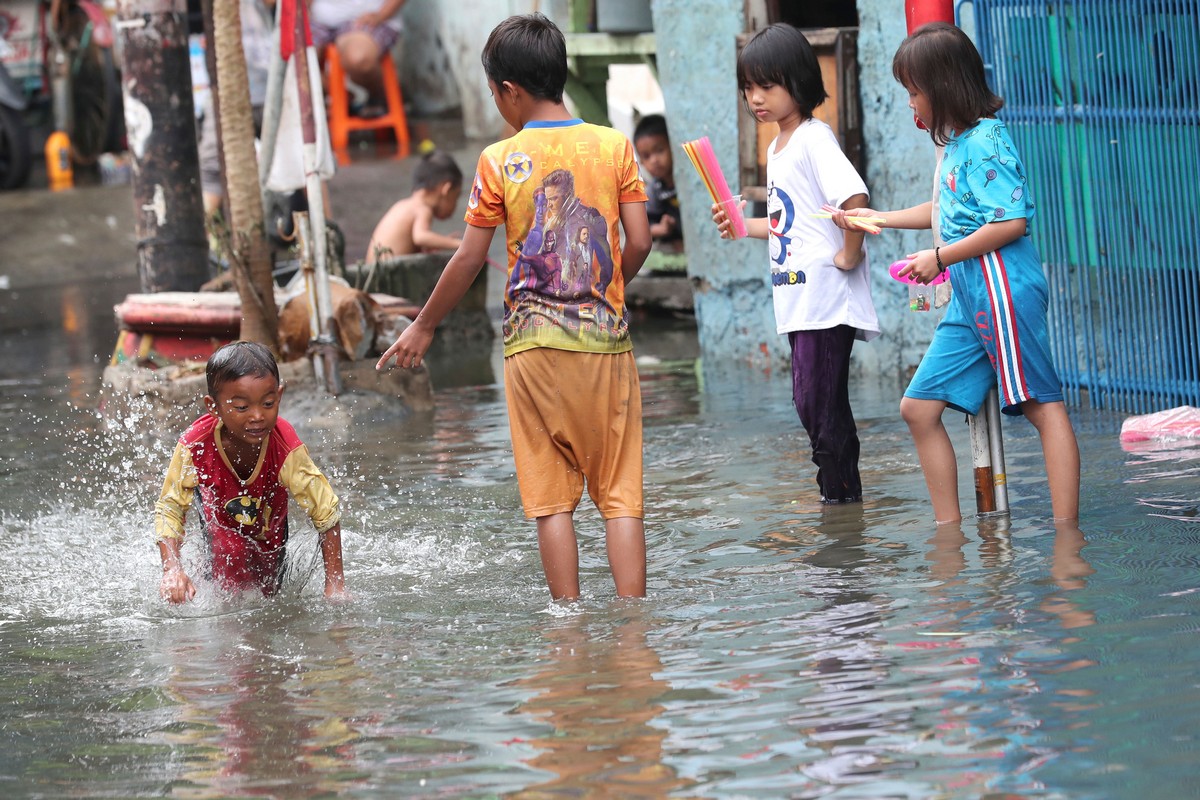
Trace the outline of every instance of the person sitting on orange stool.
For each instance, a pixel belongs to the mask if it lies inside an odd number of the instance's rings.
[[[328,44],[336,42],[340,62],[347,78],[368,92],[369,98],[359,116],[370,116],[377,108],[381,114],[386,106],[381,65],[382,56],[392,49],[399,37],[402,26],[398,13],[406,0],[313,0],[311,5],[313,42],[317,52],[323,52]]]

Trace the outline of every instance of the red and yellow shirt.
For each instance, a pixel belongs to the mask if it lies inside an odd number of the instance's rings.
[[[225,585],[259,584],[265,591],[276,587],[287,533],[288,499],[292,495],[322,533],[339,522],[338,500],[325,476],[314,464],[291,425],[280,418],[261,449],[258,461],[250,476],[241,479],[229,461],[222,444],[222,426],[217,416],[208,414],[195,421],[181,437],[175,449],[155,511],[155,531],[157,539],[183,539],[185,515],[195,499],[199,498],[201,522],[212,549],[214,576]]]

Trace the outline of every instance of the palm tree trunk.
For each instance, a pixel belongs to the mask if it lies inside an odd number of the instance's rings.
[[[275,304],[271,258],[264,228],[264,219],[254,141],[255,135],[244,52],[241,45],[240,0],[215,0],[213,4],[213,23],[217,69],[219,120],[224,156],[232,245],[231,268],[241,303],[242,316],[240,334],[241,339],[262,343],[278,353],[278,312]]]

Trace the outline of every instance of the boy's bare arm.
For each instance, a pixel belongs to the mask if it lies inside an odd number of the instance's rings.
[[[459,238],[445,235],[438,233],[432,229],[433,214],[432,210],[425,206],[421,206],[414,215],[411,238],[415,247],[421,250],[456,250],[461,243]]]
[[[367,259],[370,264],[378,260],[415,253],[417,249],[412,239],[414,224],[414,204],[410,198],[396,202],[377,224],[368,246]]]
[[[622,273],[625,284],[628,285],[640,270],[652,247],[652,239],[644,202],[620,203],[620,218],[625,240],[622,250]]]
[[[462,299],[484,264],[495,229],[469,225],[462,242],[447,264],[430,297],[416,318],[377,362],[376,368],[382,371],[394,357],[397,366],[415,368],[420,366],[438,325],[445,316]]]
[[[344,596],[346,592],[344,581],[340,522],[319,534],[319,538],[325,574],[325,585],[324,592],[325,596],[330,598]]]
[[[173,538],[166,538],[158,540],[158,545],[162,562],[163,572],[160,584],[160,596],[172,604],[177,604],[189,601],[194,597],[196,590],[194,585],[183,569],[180,557],[180,540]]]

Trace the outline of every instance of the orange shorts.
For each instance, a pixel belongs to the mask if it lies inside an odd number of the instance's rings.
[[[505,388],[518,483],[525,514],[529,519],[576,510],[585,482],[590,496],[605,520],[621,517],[643,518],[642,410],[639,381],[633,352],[611,354],[578,352],[539,347],[511,355],[504,360]]]

